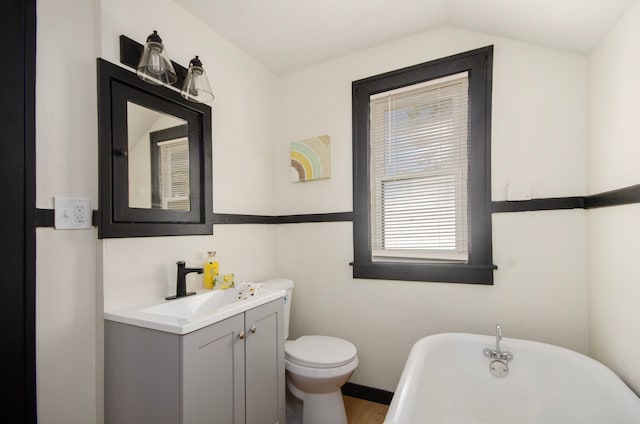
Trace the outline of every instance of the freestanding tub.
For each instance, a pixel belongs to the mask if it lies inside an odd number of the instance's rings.
[[[624,382],[603,364],[571,350],[538,342],[505,338],[501,342],[501,350],[513,353],[513,360],[508,362],[509,374],[503,378],[494,377],[489,370],[490,359],[482,353],[485,348],[495,349],[495,337],[460,333],[446,333],[426,337],[416,342],[412,348],[386,417],[384,424],[469,424],[473,423],[564,424],[640,424],[640,400]]]

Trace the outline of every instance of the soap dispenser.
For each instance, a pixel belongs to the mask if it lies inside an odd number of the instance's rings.
[[[207,251],[207,256],[203,267],[204,271],[203,283],[205,289],[213,289],[217,281],[217,277],[219,272],[219,264],[216,256],[216,251]]]

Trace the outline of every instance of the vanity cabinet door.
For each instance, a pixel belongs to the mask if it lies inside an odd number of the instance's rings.
[[[245,370],[246,418],[246,424],[285,424],[285,372],[284,368],[283,299],[278,299],[245,312],[246,344],[245,343],[246,366]]]
[[[139,424],[143,423],[166,424],[177,424],[180,419],[180,351],[181,337],[177,335],[106,320],[104,328],[105,336],[104,357],[105,355],[104,382],[105,397],[104,416],[105,424]]]
[[[227,319],[184,336],[182,342],[182,424],[245,424],[245,419],[245,376],[244,372],[245,358],[244,329],[244,313]]]

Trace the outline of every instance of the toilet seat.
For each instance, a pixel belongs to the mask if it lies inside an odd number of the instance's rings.
[[[350,364],[356,357],[357,351],[355,346],[351,343],[345,340],[334,337],[313,335],[311,336],[303,336],[294,341],[285,341],[285,359],[289,362],[300,366],[319,369],[335,368]]]

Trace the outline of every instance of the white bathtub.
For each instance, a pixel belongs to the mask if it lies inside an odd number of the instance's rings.
[[[490,359],[483,354],[483,348],[495,349],[495,337],[460,333],[446,333],[426,337],[414,343],[385,420],[384,424],[463,424],[478,423],[541,424],[636,424],[640,423],[640,399],[609,369],[597,361],[570,350],[547,344],[523,340],[503,338],[500,350],[513,352],[514,358],[508,364],[510,372],[505,378],[496,378],[489,371]]]

